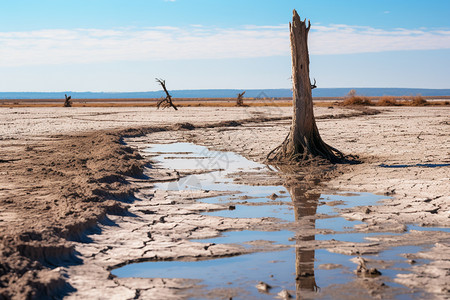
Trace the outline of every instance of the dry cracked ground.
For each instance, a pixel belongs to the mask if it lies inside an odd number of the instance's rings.
[[[184,172],[162,168],[142,151],[149,143],[191,142],[215,150],[232,151],[254,161],[263,162],[268,152],[281,143],[289,130],[291,108],[246,107],[242,108],[182,108],[178,111],[141,108],[2,108],[0,118],[0,287],[1,297],[16,299],[49,297],[75,299],[177,299],[191,296],[195,298],[245,297],[245,291],[236,289],[204,291],[195,280],[170,279],[117,278],[110,273],[112,268],[132,262],[160,260],[194,260],[243,254],[247,252],[281,250],[289,246],[259,242],[247,247],[226,244],[200,243],[191,239],[213,237],[226,230],[295,230],[306,224],[301,220],[287,225],[270,218],[245,218],[235,219],[207,216],[200,212],[224,209],[221,205],[203,203],[195,200],[224,193],[201,190],[195,192],[154,189],[154,183],[178,179]],[[392,298],[405,290],[432,298],[444,299],[449,297],[450,253],[449,233],[442,231],[424,231],[420,228],[450,227],[450,129],[450,107],[396,107],[373,110],[317,107],[315,112],[319,129],[324,140],[345,153],[358,155],[363,164],[320,167],[305,166],[300,170],[238,176],[241,183],[285,185],[286,180],[300,180],[310,195],[337,192],[367,192],[387,196],[380,205],[350,207],[340,212],[347,219],[364,221],[354,229],[359,232],[404,233],[400,235],[372,235],[367,242],[357,244],[334,241],[305,242],[302,247],[306,249],[325,248],[332,252],[355,256],[379,252],[390,247],[409,245],[430,245],[419,252],[405,256],[411,261],[425,258],[428,263],[412,265],[407,273],[398,275],[394,280],[402,285],[398,289],[386,287],[382,277],[358,278],[345,284],[306,295],[317,298],[342,298],[355,297]],[[318,234],[320,229],[304,229],[296,235]],[[417,230],[406,230],[408,224],[418,225]],[[380,268],[384,261],[368,262]]]

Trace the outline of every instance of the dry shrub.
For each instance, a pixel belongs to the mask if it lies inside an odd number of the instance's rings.
[[[414,106],[424,106],[428,104],[427,100],[424,98],[419,94],[415,96],[411,96],[411,105]]]
[[[352,89],[344,99],[343,105],[346,106],[359,105],[370,106],[374,105],[372,101],[367,97],[357,95],[355,90]]]
[[[398,106],[399,104],[396,99],[392,96],[383,96],[377,101],[376,105],[379,106]]]

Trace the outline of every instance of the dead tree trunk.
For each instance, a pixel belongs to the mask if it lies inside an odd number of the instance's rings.
[[[65,94],[65,98],[64,107],[71,107],[72,105],[71,96],[67,96],[67,94]]]
[[[159,100],[157,104],[157,109],[161,108],[160,107],[164,108],[168,107],[172,107],[176,110],[178,110],[176,106],[173,104],[171,95],[169,93],[166,88],[165,84],[165,80],[160,79],[156,78],[156,81],[161,85],[163,89],[166,94],[166,98]]]
[[[292,23],[290,23],[290,35],[292,62],[293,100],[293,117],[290,131],[283,143],[268,154],[267,159],[273,161],[296,161],[307,160],[316,157],[321,157],[333,163],[340,162],[345,159],[343,154],[336,149],[326,144],[321,138],[314,118],[312,96],[311,90],[316,87],[316,82],[311,86],[309,74],[309,57],[307,40],[310,27],[310,21],[306,27],[306,21],[301,21],[299,16],[294,9]]]
[[[237,98],[236,105],[239,106],[244,106],[243,98],[243,94],[244,95],[246,91],[245,91],[241,93],[238,93]]]

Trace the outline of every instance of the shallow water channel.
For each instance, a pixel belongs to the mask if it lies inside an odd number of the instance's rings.
[[[287,189],[283,186],[246,185],[235,182],[239,172],[252,173],[260,173],[268,170],[268,166],[250,161],[241,156],[231,152],[210,151],[205,147],[187,143],[172,143],[174,144],[150,145],[145,151],[152,154],[160,167],[177,170],[211,170],[200,174],[189,175],[172,182],[157,183],[153,188],[164,190],[205,190],[228,191],[229,195],[199,199],[199,202],[224,204],[227,209],[203,213],[206,215],[233,218],[275,218],[285,224],[305,219],[310,220],[302,223],[311,235],[299,234],[302,228],[273,231],[255,231],[249,230],[223,232],[221,236],[209,239],[194,241],[208,243],[226,243],[239,244],[245,247],[251,247],[251,242],[261,240],[287,246],[279,251],[263,251],[231,257],[193,261],[164,261],[135,263],[113,270],[112,274],[119,277],[172,278],[199,279],[206,289],[234,288],[239,290],[242,299],[273,299],[281,290],[286,290],[294,297],[307,293],[320,297],[320,291],[356,280],[355,272],[357,265],[350,260],[356,256],[345,255],[331,252],[326,249],[312,249],[301,245],[306,242],[330,240],[357,243],[365,243],[367,237],[388,233],[362,233],[354,230],[354,226],[362,222],[344,219],[339,213],[340,209],[358,206],[376,205],[378,201],[389,197],[365,193],[338,193],[331,195],[316,195],[305,197],[303,190]],[[402,291],[403,287],[393,281],[397,274],[407,272],[409,265],[401,253],[413,253],[424,249],[423,247],[407,246],[392,248],[377,254],[375,258],[390,262],[386,268],[381,269],[385,284]],[[265,293],[258,290],[256,286],[261,281],[272,287]],[[406,294],[397,293],[397,298],[403,298]]]

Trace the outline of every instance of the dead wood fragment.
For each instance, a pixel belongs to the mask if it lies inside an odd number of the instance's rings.
[[[243,95],[247,92],[245,91],[241,92],[243,93],[238,93],[236,103],[237,106],[244,106],[243,97]]]
[[[159,109],[161,107],[163,108],[172,107],[176,110],[178,110],[178,108],[173,104],[171,95],[169,93],[166,88],[165,82],[166,81],[161,79],[157,78],[156,77],[156,81],[161,85],[163,89],[166,94],[166,97],[158,101],[157,105],[157,109]]]
[[[67,96],[67,94],[65,94],[65,98],[64,107],[72,107],[72,105],[71,96]]]

